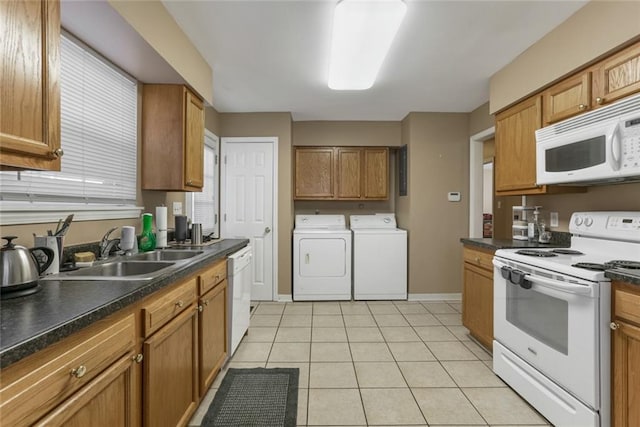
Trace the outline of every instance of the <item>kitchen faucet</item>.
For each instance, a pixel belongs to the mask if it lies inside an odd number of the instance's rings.
[[[100,258],[102,261],[107,259],[112,248],[120,243],[120,239],[113,239],[109,240],[109,235],[119,227],[113,227],[107,231],[101,239],[99,246]]]

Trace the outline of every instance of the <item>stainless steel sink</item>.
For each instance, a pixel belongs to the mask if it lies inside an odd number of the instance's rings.
[[[163,274],[165,269],[174,266],[175,262],[147,261],[113,261],[69,272],[51,276],[45,276],[43,280],[67,280],[108,281],[106,280],[117,281],[150,280]]]
[[[141,261],[177,261],[192,258],[203,253],[203,251],[185,250],[160,250],[156,251],[141,253],[129,257],[130,260]]]

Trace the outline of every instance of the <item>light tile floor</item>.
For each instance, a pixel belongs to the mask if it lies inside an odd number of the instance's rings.
[[[298,426],[459,426],[463,425],[520,426],[549,426],[548,422],[491,372],[491,356],[468,337],[468,330],[461,325],[460,302],[436,302],[376,301],[372,302],[333,302],[257,303],[252,313],[250,328],[232,359],[225,366],[190,422],[189,426],[198,426],[228,368],[273,367],[296,367],[300,369],[298,412]]]

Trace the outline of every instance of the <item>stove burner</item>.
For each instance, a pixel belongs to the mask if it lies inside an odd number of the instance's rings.
[[[581,263],[572,264],[573,267],[581,268],[589,270],[598,271],[603,271],[606,269],[604,264],[592,263],[583,262]]]
[[[616,268],[636,269],[640,269],[640,261],[624,260],[613,260],[606,263],[604,264],[608,268]]]
[[[522,249],[524,250],[519,250],[515,253],[528,256],[543,257],[554,257],[558,255],[548,251],[534,250]]]
[[[561,249],[553,249],[551,252],[559,254],[570,255],[584,255],[584,253],[576,250],[570,249],[565,249],[559,248]]]

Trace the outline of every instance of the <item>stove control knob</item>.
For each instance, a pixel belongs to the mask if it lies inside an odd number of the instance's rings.
[[[590,227],[593,223],[593,219],[590,217],[586,217],[584,221],[585,226]]]
[[[583,218],[580,216],[576,216],[574,222],[576,226],[581,226],[583,222]]]

